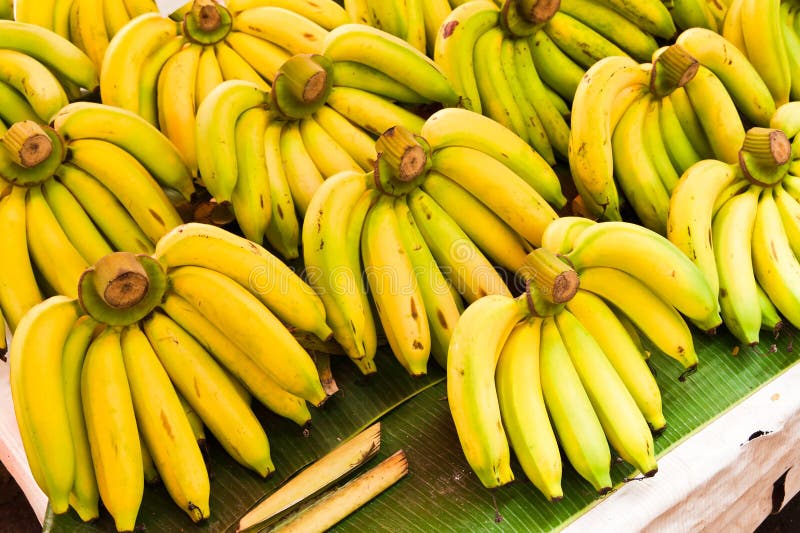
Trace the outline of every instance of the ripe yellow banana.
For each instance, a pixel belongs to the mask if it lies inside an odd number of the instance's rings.
[[[583,217],[573,216],[566,216],[557,219],[547,226],[542,237],[542,247],[556,254],[566,254],[573,248],[574,242],[582,231],[596,222]]]
[[[157,90],[157,101],[159,128],[175,145],[193,175],[197,175],[197,146],[195,122],[196,109],[195,102],[196,81],[202,45],[193,43],[184,47],[165,62],[158,77]]]
[[[490,488],[503,485],[515,479],[510,464],[510,449],[502,422],[494,377],[496,365],[504,345],[516,324],[525,317],[528,310],[524,299],[519,300],[499,295],[490,295],[475,302],[464,311],[453,333],[448,354],[447,377],[447,398],[461,445],[468,462],[484,486]]]
[[[161,70],[166,62],[186,45],[188,41],[184,35],[178,35],[170,38],[145,58],[140,68],[138,80],[138,92],[139,104],[137,113],[149,123],[157,127],[159,119],[158,94],[158,81]]]
[[[791,74],[787,51],[785,47],[782,34],[783,30],[780,20],[780,0],[744,0],[741,5],[742,31],[746,52],[750,61],[768,86],[777,106],[781,105],[789,101],[791,86]]]
[[[351,121],[363,129],[376,135],[380,135],[390,128],[396,126],[401,126],[415,133],[419,133],[424,123],[423,119],[417,115],[377,95],[358,89],[346,87],[333,87],[327,99],[327,104]]]
[[[699,118],[695,112],[685,88],[680,87],[664,98],[669,100],[673,107],[684,132],[699,155],[701,159],[714,159],[714,154]]]
[[[328,133],[313,117],[309,116],[299,121],[299,132],[302,137],[303,144],[320,172],[326,179],[341,171],[351,171],[358,172],[371,170],[371,167],[363,168],[350,155],[342,144],[333,136]]]
[[[497,394],[504,427],[516,456],[528,478],[550,501],[560,500],[563,496],[561,485],[562,463],[557,441],[546,408],[542,392],[539,363],[542,319],[538,317],[529,317],[514,328],[503,346],[497,364],[495,375]]]
[[[270,121],[265,132],[265,156],[268,172],[272,215],[266,231],[267,239],[274,249],[285,259],[292,259],[299,256],[298,247],[300,237],[300,225],[295,210],[295,206],[290,186],[288,182],[282,160],[280,148],[280,138],[284,123],[280,121]]]
[[[372,169],[376,158],[375,141],[367,132],[352,123],[330,106],[324,105],[312,115],[319,125],[344,148],[355,162],[362,168],[366,170]]]
[[[300,131],[300,126],[297,120],[285,122],[280,134],[279,145],[280,156],[287,182],[292,193],[292,198],[300,216],[304,215],[314,193],[323,182],[325,177],[310,154],[311,146],[305,144]],[[274,138],[270,136],[270,141],[274,142]]]
[[[567,350],[553,317],[545,317],[542,324],[540,344],[540,367],[542,394],[560,444],[573,468],[601,494],[609,492],[612,487],[610,476],[611,458],[609,446],[601,424]]]
[[[297,12],[286,8],[270,6],[258,6],[240,12],[234,19],[233,30],[241,31],[271,42],[288,50],[291,55],[321,53],[328,31],[317,23]]]
[[[214,47],[216,57],[225,80],[236,80],[248,82],[254,84],[262,91],[268,91],[270,87],[269,83],[265,80],[259,72],[227,41],[218,42]]]
[[[235,131],[237,170],[236,183],[232,192],[231,201],[238,225],[247,239],[256,243],[262,243],[272,215],[271,193],[269,189],[269,177],[267,169],[265,154],[264,137],[269,118],[267,110],[256,107],[244,111],[236,122]]]
[[[103,504],[112,516],[118,531],[133,531],[144,492],[144,476],[141,444],[131,394],[123,360],[120,332],[118,328],[108,327],[91,342],[86,354],[81,379],[81,394],[88,437],[100,495]]]
[[[288,51],[273,43],[240,31],[232,31],[225,38],[225,42],[236,52],[263,78],[271,83],[275,78],[276,74],[285,61],[291,57]]]
[[[22,52],[3,48],[0,52],[0,81],[5,82],[23,95],[42,122],[48,122],[59,109],[68,103],[68,98],[61,84],[52,72],[43,64],[36,59]]]
[[[210,321],[232,338],[237,346],[254,359],[259,366],[287,390],[315,405],[321,405],[327,397],[323,389],[313,360],[286,328],[260,301],[243,287],[225,275],[210,269],[193,266],[182,266],[171,271],[169,277],[174,292],[188,301]]]
[[[333,0],[232,0],[226,3],[228,8],[234,14],[253,7],[266,6],[273,6],[289,9],[308,18],[323,27],[330,30],[340,25],[350,22],[347,12],[341,5]]]

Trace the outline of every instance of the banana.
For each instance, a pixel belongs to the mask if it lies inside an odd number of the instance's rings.
[[[712,228],[713,248],[719,279],[719,297],[722,318],[726,326],[740,342],[751,345],[758,343],[761,326],[761,308],[758,301],[758,294],[751,256],[751,240],[743,237],[752,235],[758,204],[758,196],[763,188],[753,186],[747,191],[728,200],[715,215]]]
[[[629,57],[626,52],[587,25],[559,10],[544,26],[543,30],[554,43],[568,56],[576,63],[582,67],[587,69],[600,59],[611,56],[618,56]]]
[[[559,501],[563,496],[561,485],[562,462],[557,442],[547,412],[542,392],[539,364],[542,318],[532,316],[515,327],[504,344],[498,360],[495,374],[496,388],[503,425],[515,454],[527,477],[551,501]]]
[[[760,197],[752,237],[752,252],[754,269],[757,280],[775,306],[786,319],[795,326],[800,323],[800,264],[793,252],[783,225],[777,204],[770,189],[765,189]]]
[[[724,14],[719,33],[727,40],[733,44],[737,49],[746,54],[746,47],[742,27],[742,10],[743,0],[731,0],[729,5]]]
[[[182,160],[180,154],[170,140],[155,127],[138,116],[134,112],[111,106],[89,102],[75,102],[61,109],[53,118],[53,127],[68,142],[80,139],[101,139],[112,143],[135,157],[152,175],[159,183],[181,193],[187,201],[195,191],[191,173]]]
[[[541,196],[558,209],[562,208],[566,203],[558,177],[542,156],[535,151],[520,137],[490,118],[468,110],[459,108],[445,108],[434,113],[425,121],[420,133],[430,144],[433,151],[452,146],[458,146],[478,150],[501,162],[539,192]]]
[[[193,43],[184,47],[166,61],[158,77],[157,98],[159,128],[174,144],[183,158],[184,162],[193,175],[197,175],[197,146],[195,122],[195,92],[198,69],[202,46],[198,44]]]
[[[426,50],[428,57],[434,57],[435,49],[435,45],[439,31],[444,21],[452,10],[447,0],[429,0],[421,3],[421,6],[425,30]]]
[[[647,477],[654,475],[658,468],[655,460],[652,435],[646,421],[633,398],[598,343],[574,315],[566,309],[554,317],[561,337],[606,435],[611,445],[623,460],[634,466]]]
[[[556,254],[561,255],[568,253],[574,247],[574,242],[579,234],[585,229],[596,222],[583,217],[573,216],[565,216],[557,219],[547,226],[542,237],[542,247]]]
[[[262,77],[270,83],[274,80],[278,71],[285,61],[291,57],[290,53],[278,45],[243,32],[237,31],[232,31],[225,37],[225,42],[236,52]]]
[[[579,289],[575,296],[567,302],[566,307],[597,343],[628,390],[652,431],[657,432],[664,431],[666,424],[662,409],[661,393],[641,351],[625,326],[616,315],[612,308],[599,297],[588,291]]]
[[[702,159],[688,136],[685,132],[676,112],[672,99],[668,98],[658,99],[658,117],[660,134],[672,165],[679,177],[694,164]],[[674,186],[670,189],[674,191]]]
[[[371,169],[371,165],[361,165],[354,160],[343,145],[332,135],[325,130],[317,119],[312,116],[300,120],[300,133],[303,138],[303,143],[317,166],[327,179],[344,170],[359,172]]]
[[[0,82],[0,96],[4,103],[3,109],[0,109],[0,123],[4,123],[10,126],[17,122],[22,122],[28,120],[38,123],[42,122],[24,96],[14,88],[5,82]],[[7,128],[4,124],[2,131],[3,136]]]
[[[266,237],[269,242],[284,259],[292,259],[298,257],[298,242],[300,238],[300,224],[295,213],[295,206],[290,186],[287,179],[280,151],[280,138],[284,123],[280,121],[270,121],[265,132],[265,156],[268,174],[272,215],[266,231]]]
[[[347,12],[340,4],[332,0],[232,0],[227,3],[228,10],[235,14],[253,7],[266,6],[273,6],[289,9],[308,18],[328,30],[350,22]]]
[[[123,359],[120,332],[117,328],[108,327],[91,342],[87,351],[81,377],[81,396],[93,463],[95,467],[99,492],[104,506],[112,516],[118,531],[133,531],[144,491],[144,480],[143,463],[139,432]]]
[[[0,248],[14,260],[0,261],[0,307],[11,332],[15,331],[22,318],[29,309],[42,301],[42,296],[31,265],[26,234],[26,204],[27,188],[10,187],[10,191],[4,191],[0,196],[0,226],[4,229],[0,234]]]
[[[91,92],[99,85],[98,70],[86,54],[65,38],[36,25],[10,21],[0,20],[0,32],[3,36],[3,48],[15,50],[23,53],[36,59],[51,69],[56,74]],[[46,8],[38,8],[44,11]]]
[[[678,312],[640,281],[633,276],[615,268],[603,267],[591,267],[580,272],[580,283],[582,288],[597,295],[619,310],[633,322],[662,352],[676,360],[688,371],[696,368],[698,360],[690,330]],[[648,313],[641,313],[641,309],[648,309]]]
[[[510,296],[510,292],[505,283],[488,260],[452,218],[426,193],[418,189],[409,193],[407,200],[415,222],[442,272],[466,301],[471,303],[484,296],[495,294]]]
[[[150,240],[154,242],[172,228],[181,224],[182,220],[164,192],[146,168],[133,156],[124,150],[109,142],[96,139],[79,139],[68,143],[68,159],[75,165],[91,174],[110,190],[125,207]]]
[[[288,391],[305,399],[315,405],[321,405],[327,397],[322,387],[313,361],[282,323],[254,296],[230,278],[210,269],[193,266],[182,266],[171,271],[169,276],[174,292],[188,301],[210,321],[233,338],[236,345],[256,361],[259,366]]]
[[[585,230],[577,237],[574,247],[566,256],[579,273],[584,267],[599,266],[618,268],[638,278],[660,297],[707,331],[720,324],[715,297],[703,274],[680,249],[664,237],[645,228],[624,222],[613,222],[593,225]]]
[[[109,43],[109,37],[106,31],[103,12],[104,10],[103,6],[104,0],[72,0],[80,5],[74,10],[78,18],[74,23],[80,34],[80,40],[83,49],[92,60],[99,70],[103,62],[104,55]]]
[[[55,0],[50,0],[43,2],[40,0],[14,0],[14,20],[27,23],[53,30],[53,13],[52,8]]]
[[[369,3],[365,0],[344,0],[343,5],[349,17],[349,21],[362,24],[371,25],[373,24]]]
[[[268,121],[268,112],[261,108],[250,108],[242,113],[236,123],[235,130],[237,168],[236,182],[231,197],[231,201],[237,221],[244,235],[250,240],[256,243],[262,243],[272,214],[268,175],[264,150],[264,134]]]
[[[251,82],[236,80],[229,80],[217,86],[206,98],[197,110],[196,122],[197,140],[197,163],[204,184],[212,195],[219,201],[229,201],[236,184],[238,169],[236,158],[235,128],[238,117],[247,109],[263,106],[267,103],[268,94]]]
[[[333,66],[333,85],[362,89],[382,96],[390,100],[406,103],[428,103],[428,99],[412,90],[408,87],[380,71],[363,63],[352,61],[334,61]]]
[[[611,456],[609,447],[601,424],[572,361],[554,319],[546,316],[542,323],[540,346],[540,372],[543,397],[559,442],[573,468],[601,494],[608,493],[612,487],[610,476]]]
[[[664,3],[644,0],[603,0],[603,2],[609,5],[629,19],[645,31],[655,36],[665,39],[671,39],[675,35],[677,31],[671,15]]]
[[[530,248],[519,235],[474,196],[450,179],[436,172],[429,172],[421,187],[433,198],[479,248],[483,250],[496,264],[513,272],[521,267]]]
[[[225,41],[215,43],[214,47],[216,57],[225,80],[235,80],[248,82],[253,84],[261,90],[265,92],[269,90],[270,86],[262,77],[256,69]]]
[[[691,28],[682,32],[676,40],[676,44],[681,46],[721,80],[737,107],[754,125],[767,126],[776,109],[776,102],[764,80],[745,53],[724,37],[713,31],[703,28]]]
[[[286,179],[292,194],[293,201],[300,215],[304,215],[314,193],[326,178],[317,166],[308,149],[316,149],[305,143],[300,131],[299,121],[290,121],[285,122],[280,134],[279,149]],[[334,169],[325,168],[329,171]],[[318,157],[323,155],[317,153]]]
[[[404,0],[385,0],[387,1],[376,3],[370,3],[369,8],[370,12],[371,26],[397,37],[405,39],[408,29],[408,23]]]
[[[46,122],[62,107],[68,103],[68,98],[63,88],[58,80],[50,70],[36,59],[16,50],[2,48],[0,52],[0,81],[6,83],[21,93],[26,99],[41,121]]]
[[[757,287],[761,316],[761,328],[771,331],[774,336],[783,326],[783,322],[775,306],[759,284],[757,283]]]
[[[39,270],[48,283],[57,293],[69,296],[73,298],[77,297],[78,280],[88,264],[72,244],[67,237],[47,203],[40,185],[29,189],[26,201],[26,230],[30,255]],[[53,261],[54,254],[58,257],[58,262]]]
[[[656,169],[660,179],[668,193],[671,193],[680,176],[671,161],[669,153],[666,146],[666,138],[661,134],[660,115],[660,98],[653,96],[649,96],[649,105],[643,129],[644,144],[646,148],[653,165]]]
[[[200,345],[209,353],[227,370],[244,385],[247,390],[261,403],[276,414],[290,419],[302,427],[308,427],[312,419],[304,400],[286,391],[228,339],[220,330],[201,315],[197,313],[188,302],[176,295],[170,293],[161,304],[161,307],[168,316],[195,338]]]
[[[325,323],[325,312],[323,303],[309,285],[297,274],[263,247],[215,226],[196,223],[189,223],[178,227],[164,236],[158,243],[154,255],[167,269],[190,265],[207,268],[225,275],[252,293],[283,321],[291,327],[314,333],[322,340],[327,340],[332,332]]]
[[[780,0],[744,0],[741,5],[741,14],[742,20],[747,22],[742,24],[742,33],[749,60],[769,88],[777,107],[789,101],[791,86],[791,74],[788,56],[784,43],[780,18]]]
[[[684,88],[695,112],[702,126],[716,159],[729,163],[738,163],[738,154],[744,140],[745,130],[735,105],[725,86],[712,71],[700,65],[696,75]]]
[[[586,71],[560,49],[542,29],[528,38],[529,46],[536,68],[546,86],[551,87],[560,97],[569,102],[573,101],[577,89]]]
[[[102,257],[109,254],[113,251],[98,229],[69,190],[57,180],[49,179],[41,186],[46,201],[61,228],[69,240],[84,259],[87,264],[94,264]]]
[[[111,192],[92,176],[83,170],[70,164],[64,164],[59,167],[56,175],[58,180],[71,192],[91,219],[94,224],[103,234],[114,249],[129,251],[135,253],[152,253],[154,247],[153,243],[131,217],[124,207]]]
[[[279,7],[267,6],[249,8],[241,12],[234,18],[232,30],[241,31],[271,42],[284,48],[292,55],[322,53],[325,40],[329,33],[326,29],[299,13],[292,10]]]
[[[708,237],[711,233],[714,202],[726,188],[738,180],[739,174],[737,166],[710,159],[698,162],[685,172],[674,189],[670,199],[669,214],[667,225],[667,238],[681,250],[703,273],[714,295],[719,295],[719,281],[712,243]]]
[[[553,209],[534,188],[527,184],[523,179],[500,162],[478,150],[457,146],[451,146],[434,151],[432,158],[433,162],[432,169],[448,177],[466,189],[480,200],[500,218],[529,242],[536,246],[540,246],[543,229],[558,216]],[[493,180],[488,180],[486,176],[493,176]]]
[[[424,306],[430,330],[431,340],[431,353],[442,368],[447,369],[447,354],[451,336],[461,313],[460,296],[456,299],[452,293],[448,282],[440,270],[430,250],[424,240],[407,205],[405,198],[395,199],[394,208],[398,223],[399,234],[405,251],[412,265]]]
[[[106,33],[110,38],[120,30],[131,18],[128,13],[123,0],[103,0],[102,4],[103,14],[103,19],[106,29]]]
[[[683,87],[679,87],[663,99],[669,99],[673,107],[684,132],[701,159],[713,159],[714,155],[702,125],[692,106],[691,102],[686,91]]]
[[[64,402],[69,420],[71,436],[75,453],[75,475],[70,497],[70,504],[85,523],[99,516],[98,506],[99,496],[84,417],[81,396],[81,375],[86,353],[98,323],[85,314],[75,322],[64,342],[62,356],[63,382],[65,398]]]
[[[794,27],[796,15],[796,11],[792,10],[792,4],[788,2],[781,2],[780,11],[781,30],[783,39],[787,52],[787,57],[789,64],[791,76],[790,77],[791,84],[790,95],[790,100],[797,101],[800,96],[800,55],[800,36],[794,32]]]
[[[210,484],[203,457],[183,408],[168,375],[145,335],[137,324],[124,329],[121,336],[122,357],[128,379],[134,410],[142,439],[150,453],[163,483],[174,502],[195,522],[208,518],[210,511],[209,506]]]
[[[425,121],[420,117],[409,111],[377,95],[358,89],[346,87],[333,87],[327,99],[327,104],[342,115],[363,129],[376,135],[380,135],[393,126],[401,126],[415,133],[420,131]]]
[[[647,61],[658,46],[654,37],[617,11],[601,2],[597,2],[590,0],[561,0],[559,12],[569,16],[589,27],[619,47],[638,61]]]
[[[400,38],[381,30],[360,24],[345,24],[330,31],[326,37],[322,47],[322,53],[335,61],[353,61],[364,64],[382,72],[432,102],[439,102],[447,106],[457,104],[458,97],[447,77],[436,63],[410,44]]]
[[[303,255],[309,282],[323,301],[327,318],[336,339],[350,358],[356,362],[364,373],[375,370],[371,359],[375,356],[367,350],[367,344],[375,344],[364,339],[375,332],[368,328],[368,318],[371,312],[361,274],[360,256],[360,231],[353,244],[341,238],[341,229],[347,227],[349,218],[356,216],[356,205],[366,192],[366,180],[362,174],[344,172],[326,180],[317,191],[312,199],[306,215],[308,222],[303,225]],[[359,247],[359,254],[354,257],[348,250],[348,245]],[[364,211],[359,222],[363,226]]]
[[[447,377],[447,398],[460,442],[468,462],[484,486],[490,488],[503,485],[515,479],[510,464],[510,449],[502,422],[494,378],[496,365],[504,345],[514,327],[528,312],[525,301],[517,300],[501,295],[490,295],[469,306],[462,315],[453,333],[448,354]]]
[[[167,316],[155,311],[143,324],[144,330],[160,361],[176,388],[198,414],[226,451],[238,462],[265,477],[275,470],[270,455],[270,448],[266,433],[246,402],[241,398],[223,370],[194,338]]]
[[[773,189],[773,195],[781,215],[781,219],[791,247],[796,257],[800,255],[800,203],[787,192],[781,184],[780,184]]]
[[[50,506],[55,514],[62,514],[68,510],[70,493],[75,479],[75,450],[72,440],[68,410],[66,406],[62,364],[62,352],[64,343],[80,312],[77,301],[64,296],[56,296],[32,308],[19,323],[8,355],[11,390],[16,415],[26,453],[29,457],[37,482],[48,497]]]
[[[515,50],[514,41],[507,38],[502,38],[500,60],[503,73],[512,91],[512,97],[521,114],[524,121],[524,133],[530,145],[551,165],[555,165],[555,156],[544,124],[536,108],[526,94],[526,87],[518,74],[515,64]]]
[[[381,195],[367,213],[361,240],[362,256],[367,280],[377,311],[393,352],[399,361],[412,376],[427,375],[427,366],[431,348],[431,334],[423,299],[408,252],[404,248],[397,218],[393,206],[394,198]]]
[[[525,39],[518,39],[513,42],[513,62],[517,77],[525,90],[520,94],[529,101],[542,123],[549,142],[553,149],[562,157],[566,159],[568,157],[569,127],[563,116],[548,95],[548,91],[542,82],[532,58],[529,41]]]
[[[483,114],[498,122],[515,133],[530,144],[526,120],[514,98],[514,90],[504,72],[502,62],[502,52],[503,32],[498,26],[488,30],[477,39],[473,53],[474,71]]]
[[[645,135],[654,133],[646,130],[648,121],[653,119],[649,116],[650,98],[647,90],[642,90],[639,97],[624,112],[612,135],[612,149],[614,174],[626,198],[645,227],[660,234],[665,234],[669,202],[669,192],[665,187],[646,144]]]
[[[312,115],[315,121],[345,149],[358,166],[364,169],[372,169],[376,158],[375,141],[362,129],[356,126],[339,113],[329,106],[324,105]]]
[[[569,150],[570,169],[578,191],[592,214],[611,220],[620,220],[619,199],[613,180],[613,164],[611,112],[617,95],[628,87],[641,85],[647,86],[649,82],[647,74],[629,57],[609,57],[600,60],[590,68],[576,90],[573,103]]]
[[[184,35],[177,35],[167,40],[142,61],[138,79],[138,98],[139,102],[137,114],[157,128],[159,121],[158,88],[158,81],[162,68],[169,59],[183,48],[189,42]]]
[[[156,12],[158,7],[153,0],[123,0],[123,2],[130,18],[133,19],[145,13]]]
[[[218,85],[224,81],[223,75],[213,47],[203,47],[198,64],[195,91],[195,108],[198,108],[207,95]]]
[[[162,47],[172,38],[179,35],[179,26],[176,22],[157,13],[148,13],[133,20],[115,35],[109,43],[100,68],[100,89],[103,103],[138,113],[140,108],[139,79],[143,64],[147,58]]]

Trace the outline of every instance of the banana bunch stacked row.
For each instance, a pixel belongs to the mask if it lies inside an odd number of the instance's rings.
[[[79,299],[56,295],[33,307],[19,323],[9,355],[12,394],[23,443],[34,477],[57,515],[73,507],[84,521],[97,518],[99,500],[111,514],[119,531],[133,531],[146,481],[160,478],[174,502],[196,522],[209,517],[209,479],[199,442],[207,428],[237,462],[265,477],[274,470],[267,435],[250,407],[251,395],[274,412],[307,428],[311,418],[306,402],[319,406],[327,399],[314,362],[287,327],[312,332],[324,340],[330,336],[321,299],[285,265],[262,248],[221,229],[200,224],[178,226],[159,241],[153,256],[118,252],[103,257],[83,273],[79,285]]]
[[[237,80],[225,81],[213,89],[198,108],[196,120],[197,161],[204,185],[218,202],[230,201],[244,236],[260,244],[265,238],[285,258],[297,258],[302,221],[314,193],[324,180],[341,171],[369,172],[375,162],[375,137],[395,125],[419,133],[425,121],[397,103],[420,104],[455,101],[455,95],[449,83],[431,60],[408,44],[382,31],[361,25],[346,24],[328,33],[321,54],[296,54],[288,58],[276,72],[271,90],[264,90],[252,82]]]
[[[572,176],[586,210],[593,217],[621,220],[619,185],[628,203],[644,225],[665,235],[670,195],[681,175],[693,164],[703,159],[712,158],[735,164],[745,135],[745,123],[766,127],[775,109],[775,103],[767,86],[753,66],[739,50],[718,34],[702,28],[692,28],[681,33],[674,44],[656,51],[652,63],[638,64],[628,58],[612,57],[601,60],[590,69],[578,88],[572,110],[570,165]]]
[[[461,108],[446,108],[435,113],[424,124],[419,135],[398,126],[387,131],[376,142],[377,161],[371,173],[344,171],[326,180],[316,191],[306,212],[301,238],[308,280],[321,296],[335,338],[364,373],[375,372],[376,325],[379,321],[395,357],[414,375],[425,374],[431,353],[441,365],[445,365],[448,342],[464,301],[471,302],[489,294],[511,294],[503,278],[493,267],[498,264],[512,273],[520,268],[531,247],[540,245],[544,228],[558,217],[550,204],[560,207],[565,203],[557,177],[544,159],[520,138],[487,117]],[[374,318],[373,303],[379,320]]]
[[[758,344],[760,329],[775,331],[781,327],[780,314],[796,327],[799,321],[800,297],[800,265],[797,258],[800,245],[800,209],[798,202],[800,181],[792,172],[794,150],[784,130],[795,136],[800,126],[797,103],[789,103],[779,108],[772,120],[773,128],[753,128],[747,132],[737,164],[729,164],[715,160],[701,161],[687,170],[676,186],[670,205],[668,238],[684,251],[704,273],[719,300],[722,317],[727,327],[741,343],[751,345]]]
[[[150,253],[158,239],[183,221],[164,190],[169,189],[188,198],[194,189],[190,174],[174,147],[160,132],[137,116],[120,109],[88,102],[74,102],[56,111],[50,126],[41,124],[40,118],[22,106],[4,109],[20,121],[2,127],[0,142],[0,223],[3,228],[0,238],[7,255],[0,268],[0,306],[13,332],[26,311],[41,300],[44,295],[60,294],[75,297],[78,279],[87,266],[115,250]]]
[[[522,0],[476,0],[462,3],[443,19],[437,32],[433,56],[453,83],[464,107],[485,114],[501,123],[525,139],[551,163],[555,164],[555,155],[568,158],[570,104],[585,71],[600,59],[610,56],[631,57],[636,60],[647,60],[658,47],[656,37],[670,39],[676,31],[668,10],[661,2],[646,0],[635,2],[596,2],[592,0],[564,0],[560,2],[533,2]]]
[[[646,363],[637,335],[640,330],[664,353],[680,362],[685,371],[681,378],[698,367],[690,331],[681,313],[708,330],[721,323],[713,295],[701,271],[673,244],[653,231],[625,222],[594,223],[578,217],[564,217],[546,228],[542,247],[529,254],[521,273],[529,282],[527,293],[517,299],[501,295],[484,297],[467,307],[452,334],[447,363],[448,400],[462,447],[471,467],[486,487],[496,487],[514,480],[509,454],[512,448],[525,474],[549,500],[562,498],[560,445],[575,470],[601,494],[611,490],[611,449],[647,477],[657,472],[651,431],[660,433],[666,426],[658,387]]]

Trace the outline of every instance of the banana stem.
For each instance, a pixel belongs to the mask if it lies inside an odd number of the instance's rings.
[[[197,22],[197,26],[200,30],[209,32],[218,29],[222,22],[222,18],[218,8],[218,3],[214,0],[194,0],[190,12]]]
[[[650,87],[652,93],[659,97],[668,95],[678,88],[682,87],[694,78],[699,67],[699,62],[682,46],[675,44],[664,48],[662,52],[653,59],[652,65]]]
[[[53,151],[53,143],[42,128],[33,121],[27,120],[14,123],[0,140],[5,148],[11,155],[13,161],[22,167],[31,168],[46,160]]]
[[[759,127],[754,127],[747,131],[742,147],[739,153],[739,164],[745,176],[751,183],[761,186],[772,186],[779,182],[786,174],[791,162],[792,145],[785,133],[781,130]]]
[[[331,74],[324,66],[314,59],[313,54],[298,54],[287,60],[281,67],[279,72],[285,79],[285,87],[296,100],[305,104],[309,104],[326,97],[328,79]]]
[[[94,272],[93,283],[97,292],[110,307],[117,309],[127,309],[139,303],[146,296],[150,282],[148,275],[134,253],[126,252],[116,252],[102,257],[94,266]]]
[[[516,7],[521,16],[529,22],[536,24],[547,22],[560,9],[560,0],[516,0]]]
[[[376,151],[395,172],[395,178],[403,182],[409,182],[420,176],[426,169],[426,165],[428,161],[428,154],[425,149],[418,141],[416,136],[409,130],[401,126],[394,126],[384,132],[376,142]]]
[[[531,283],[546,301],[552,304],[563,304],[573,298],[579,288],[579,278],[577,272],[552,252],[542,247],[531,252],[525,259],[518,273],[525,279]]]

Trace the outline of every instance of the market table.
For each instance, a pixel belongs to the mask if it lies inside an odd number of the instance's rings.
[[[701,424],[693,434],[658,457],[659,473],[652,478],[629,481],[605,498],[588,497],[588,504],[578,504],[574,513],[554,526],[568,531],[637,531],[647,529],[663,531],[692,531],[708,528],[715,530],[752,530],[771,512],[778,510],[800,490],[800,476],[794,466],[800,462],[800,366],[795,364],[792,349],[795,332],[785,332],[777,351],[772,354],[767,346],[761,353],[744,354],[722,361],[725,365],[774,366],[776,377],[769,379],[748,396],[709,423]],[[430,485],[424,478],[441,474],[429,470],[432,464],[444,461],[415,458],[414,445],[433,427],[454,434],[442,395],[445,390],[443,382],[434,380],[415,397],[385,417],[386,456],[398,446],[408,447],[409,464],[412,475],[384,496],[343,523],[341,530],[357,530],[367,525],[382,525],[394,531],[415,529],[410,522],[398,523],[391,508],[393,498],[402,497],[404,483],[411,487],[424,483]],[[8,381],[8,366],[3,363],[0,367],[0,400],[4,406],[0,415],[0,458],[21,487],[40,521],[46,521],[47,500],[32,480],[25,458],[13,413]],[[553,528],[545,518],[540,525],[525,517],[520,520],[513,505],[504,505],[509,493],[485,491],[483,518],[473,529],[498,529],[494,519],[500,519],[500,530],[532,530]],[[426,394],[442,405],[438,417],[426,416],[422,422],[410,422],[420,428],[417,434],[410,434],[408,425],[394,423],[392,417],[403,419],[402,409],[412,410],[414,401],[424,402]],[[514,491],[520,491],[548,506],[528,482],[514,483]],[[438,464],[446,474],[451,470],[473,477],[464,464]],[[586,485],[577,479],[564,489],[567,497],[560,505],[570,505],[571,492]],[[667,418],[673,428],[676,424],[669,416],[669,403],[676,400],[665,390]],[[436,505],[446,505],[448,494],[436,495]],[[460,450],[449,450],[457,460]],[[576,478],[573,471],[564,475]],[[703,375],[700,371],[691,380]],[[455,498],[452,505],[461,505]],[[379,522],[386,515],[387,523]]]

